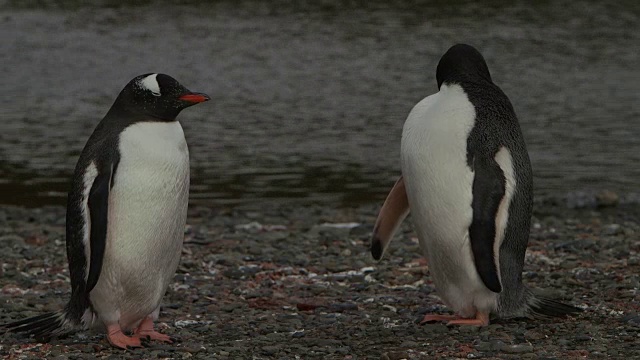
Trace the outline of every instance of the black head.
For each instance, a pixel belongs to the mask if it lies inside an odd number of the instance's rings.
[[[453,80],[460,75],[475,76],[483,78],[488,81],[492,82],[488,67],[483,57],[480,52],[470,45],[462,44],[456,44],[449,49],[441,58],[437,67],[436,77],[439,89],[444,81]]]
[[[121,92],[113,107],[119,107],[129,112],[145,114],[162,120],[173,121],[182,109],[211,99],[207,94],[192,92],[186,88],[170,76],[163,74],[149,73],[135,77],[129,82]]]

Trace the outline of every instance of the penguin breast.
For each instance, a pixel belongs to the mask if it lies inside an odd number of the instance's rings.
[[[490,310],[496,306],[496,295],[485,287],[476,270],[469,238],[469,229],[473,216],[472,202],[474,173],[467,163],[467,139],[475,123],[475,109],[460,85],[442,85],[440,92],[426,98],[416,105],[409,115],[404,126],[401,146],[402,170],[414,226],[418,235],[421,248],[428,260],[430,271],[437,290],[442,300],[460,314],[472,316],[477,309]]]
[[[172,280],[180,258],[186,220],[189,184],[189,156],[181,125],[177,122],[149,122],[130,125],[121,134],[119,140],[120,157],[109,198],[109,209],[107,239],[101,276],[91,295],[92,302],[98,312],[111,314],[117,312],[128,319],[138,319],[152,312],[160,303],[168,284]]]

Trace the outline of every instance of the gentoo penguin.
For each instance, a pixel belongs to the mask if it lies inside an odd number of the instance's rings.
[[[171,338],[154,330],[153,322],[158,316],[161,300],[177,268],[181,253],[187,210],[189,187],[189,154],[182,127],[176,119],[181,110],[210,99],[207,95],[190,91],[168,75],[154,73],[137,76],[125,86],[108,112],[91,135],[81,154],[74,173],[68,199],[66,223],[66,245],[72,289],[71,298],[63,310],[34,317],[2,326],[5,330],[28,333],[40,339],[101,325],[106,327],[108,341],[114,346],[121,348],[141,346],[141,340],[155,340],[172,343]],[[122,332],[131,330],[134,336],[127,336]]]
[[[404,125],[401,143],[401,159],[402,175],[393,187],[381,209],[373,231],[371,249],[374,259],[381,258],[400,223],[411,210],[414,227],[439,296],[457,315],[425,315],[423,322],[446,321],[450,324],[488,325],[491,315],[500,318],[522,317],[535,315],[560,316],[580,311],[580,309],[535,295],[522,283],[522,272],[529,233],[532,208],[532,171],[524,140],[513,108],[508,98],[492,80],[484,57],[472,46],[459,44],[450,48],[441,58],[436,73],[439,92],[420,101],[411,111]]]

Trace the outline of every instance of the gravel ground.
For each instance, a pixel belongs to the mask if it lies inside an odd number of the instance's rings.
[[[375,263],[368,252],[368,240],[379,204],[339,210],[317,206],[285,206],[246,210],[190,208],[182,262],[165,298],[159,324],[161,331],[181,339],[177,345],[154,344],[148,348],[125,351],[111,348],[101,333],[82,332],[44,344],[10,334],[0,337],[0,356],[10,359],[46,358],[305,359],[486,359],[507,358],[558,359],[599,358],[629,359],[640,358],[640,204],[617,204],[606,196],[592,199],[577,197],[537,202],[524,275],[525,283],[587,310],[578,317],[561,320],[516,320],[495,322],[487,327],[448,327],[442,324],[416,325],[424,312],[447,312],[434,291],[409,221],[405,223],[383,261]],[[0,323],[61,308],[68,298],[69,288],[64,242],[64,209],[58,206],[30,209],[0,206]]]

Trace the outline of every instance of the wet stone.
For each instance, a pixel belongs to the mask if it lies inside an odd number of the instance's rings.
[[[609,207],[614,206],[619,203],[620,198],[618,194],[612,191],[608,190],[603,190],[596,195],[596,199],[598,206],[603,207]]]
[[[621,226],[617,224],[609,224],[611,225],[607,225],[603,230],[603,234],[606,235],[617,235],[623,233],[623,230]]]
[[[487,341],[480,341],[475,347],[478,351],[485,352],[493,350],[493,346],[491,342]]]
[[[262,353],[265,355],[271,356],[276,354],[279,351],[280,347],[278,346],[263,346],[262,349]]]
[[[468,325],[463,325],[458,327],[458,331],[461,333],[477,333],[480,331],[480,327],[476,326]]]
[[[438,334],[450,332],[447,326],[443,324],[426,324],[424,325],[420,325],[423,327],[423,331],[426,333],[431,333]]]
[[[386,353],[386,357],[380,359],[399,360],[411,358],[408,352],[404,351],[392,351],[394,352],[390,352]]]
[[[518,345],[503,344],[500,348],[499,350],[503,352],[510,353],[523,353],[532,352],[533,350],[533,346],[529,344],[516,344]]]
[[[565,346],[571,343],[570,342],[570,341],[566,339],[558,339],[557,342],[558,345]]]

